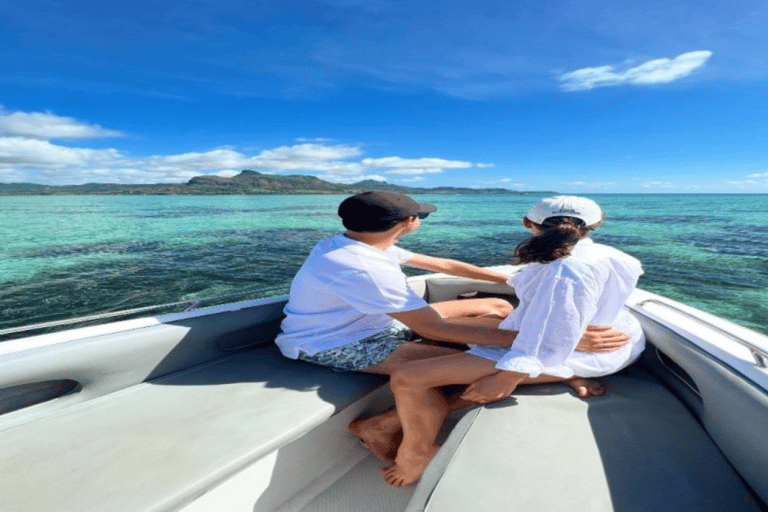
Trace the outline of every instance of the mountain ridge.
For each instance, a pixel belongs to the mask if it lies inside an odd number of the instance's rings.
[[[385,190],[411,194],[515,194],[526,195],[530,194],[555,193],[551,191],[519,191],[501,188],[436,187],[432,188],[408,187],[372,180],[366,180],[351,184],[332,183],[311,175],[275,175],[247,169],[237,175],[229,178],[213,175],[204,175],[193,177],[187,183],[149,184],[130,184],[90,183],[79,185],[43,185],[31,183],[0,183],[0,195],[260,195],[283,194],[353,194],[370,190]]]

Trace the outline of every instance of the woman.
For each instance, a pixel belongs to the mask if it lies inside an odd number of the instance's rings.
[[[453,384],[471,384],[460,396],[466,404],[472,402],[485,403],[506,398],[521,384],[567,382],[583,396],[604,394],[604,390],[597,382],[584,379],[613,373],[632,363],[644,349],[644,339],[639,322],[622,309],[642,273],[641,262],[619,250],[593,242],[587,235],[602,224],[603,212],[595,202],[585,198],[572,196],[558,196],[541,200],[530,209],[522,223],[534,235],[517,246],[515,253],[520,263],[530,264],[510,279],[521,302],[517,309],[499,324],[499,328],[520,331],[511,347],[474,346],[467,352],[407,363],[392,374],[390,381],[403,434],[394,465],[383,470],[385,482],[395,486],[409,485],[417,481],[438,449],[435,439],[448,411],[457,407],[456,401],[450,403],[439,391],[438,387]],[[616,352],[594,353],[575,352],[575,348],[588,324],[611,325],[632,335],[632,342]]]

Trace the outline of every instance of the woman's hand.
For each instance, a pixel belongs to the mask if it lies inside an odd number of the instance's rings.
[[[524,379],[527,375],[523,373],[505,371],[501,371],[495,374],[478,379],[468,386],[466,390],[462,393],[461,398],[470,401],[478,403],[486,403],[501,400],[509,396]]]
[[[621,348],[631,341],[631,335],[615,329],[610,326],[605,326],[589,325],[586,330],[575,350],[581,352],[590,352],[595,353],[612,352]]]

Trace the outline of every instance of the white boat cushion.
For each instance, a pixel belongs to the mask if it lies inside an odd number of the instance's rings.
[[[0,508],[3,512],[30,511],[124,511],[173,510],[267,454],[301,435],[384,383],[385,379],[370,375],[336,373],[326,369],[286,359],[272,346],[233,355],[67,408],[55,414],[4,431],[0,439]]]

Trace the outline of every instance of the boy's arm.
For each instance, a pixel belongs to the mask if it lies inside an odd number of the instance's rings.
[[[455,318],[449,319],[443,319],[432,307],[425,307],[414,310],[403,312],[394,312],[387,314],[406,325],[418,335],[434,341],[443,341],[476,345],[511,346],[519,331],[506,330],[475,323],[470,319]],[[577,350],[587,352],[611,352],[619,349],[631,340],[630,336],[620,331],[615,330],[608,326],[594,326],[590,325],[577,346]]]
[[[441,258],[437,258],[421,254],[415,254],[412,258],[403,263],[407,266],[463,277],[501,283],[505,283],[509,280],[509,276],[498,272],[480,267],[456,260]]]
[[[444,319],[432,308],[428,306],[411,311],[387,313],[389,316],[405,324],[418,335],[429,340],[481,345],[510,346],[517,335],[517,331],[504,330],[489,326],[474,324],[470,322],[464,323],[461,318],[449,319]]]

